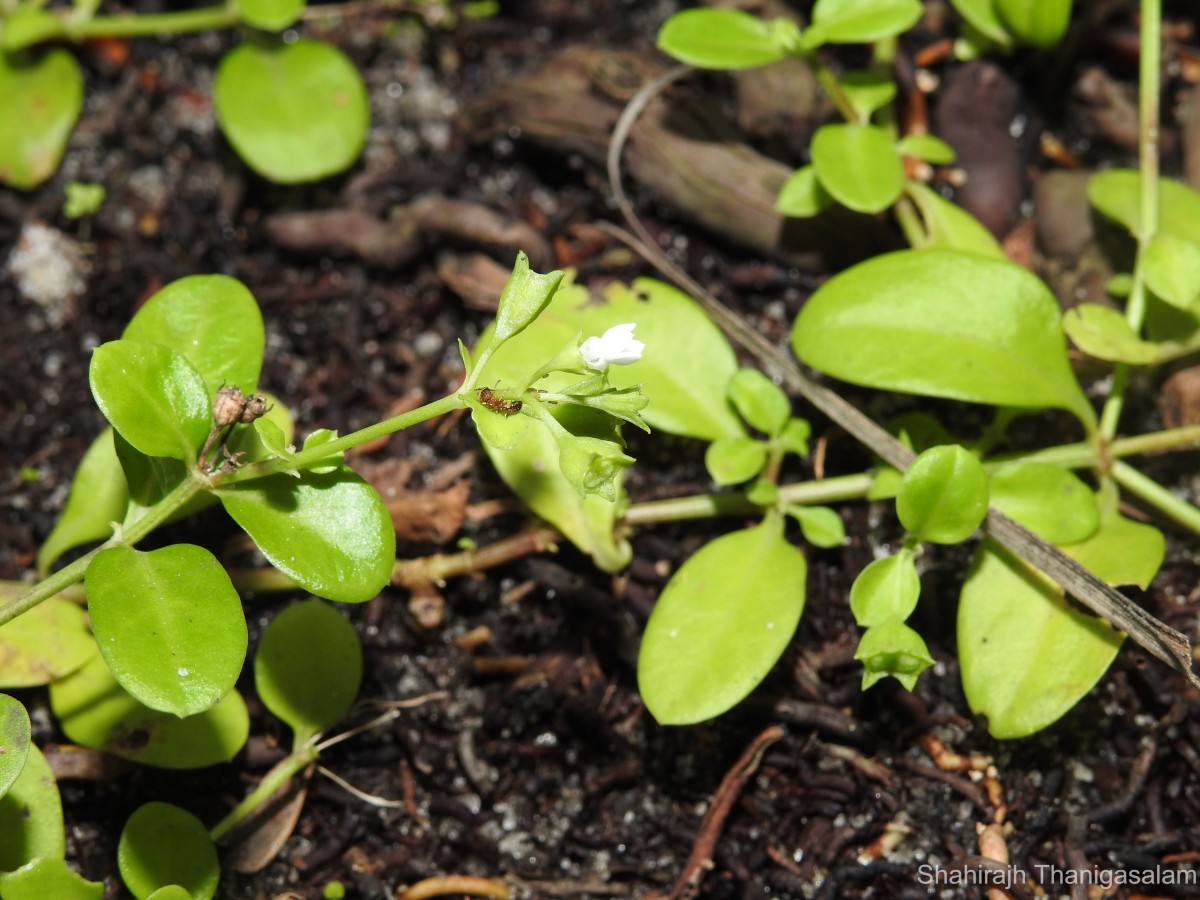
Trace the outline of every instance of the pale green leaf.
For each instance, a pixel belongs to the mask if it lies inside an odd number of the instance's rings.
[[[0,873],[16,870],[38,858],[63,859],[65,852],[64,824],[60,797],[54,775],[42,753],[36,745],[30,743],[25,763],[19,775],[6,794],[0,797],[0,868]]]
[[[808,165],[794,171],[785,181],[776,198],[775,207],[778,212],[791,217],[804,218],[815,216],[832,204],[834,200],[821,184],[812,165]]]
[[[719,439],[710,444],[705,453],[705,466],[714,482],[719,485],[730,485],[743,483],[758,475],[767,461],[767,447],[763,442],[747,437],[729,437]]]
[[[1063,328],[1066,334],[1080,350],[1095,358],[1137,365],[1146,365],[1154,362],[1159,357],[1159,348],[1154,344],[1139,338],[1122,314],[1115,309],[1097,304],[1084,303],[1067,310],[1063,317]]]
[[[127,821],[120,838],[117,855],[121,878],[137,900],[145,900],[162,886],[177,885],[186,888],[193,900],[210,900],[215,895],[220,877],[220,868],[216,850],[206,828],[194,815],[174,805],[160,802],[151,802],[139,807]]]
[[[988,486],[987,477],[979,460],[959,445],[944,445],[932,448],[920,454],[904,474],[896,498],[896,511],[901,522],[910,533],[921,540],[941,544],[959,543],[969,537],[982,523],[988,508]]]
[[[1200,295],[1200,245],[1167,233],[1154,234],[1141,260],[1147,286],[1162,300],[1179,309],[1193,310]]]
[[[232,760],[245,744],[249,730],[249,717],[244,701],[236,689],[230,691],[213,707],[201,713],[181,718],[173,714],[154,710],[139,702],[122,689],[102,659],[97,655],[85,666],[50,686],[51,706],[67,737],[73,742],[145,765],[171,769],[188,769],[205,767]]]
[[[47,684],[76,670],[98,653],[97,646],[87,627],[85,613],[79,606],[59,597],[52,597],[13,620],[0,627],[0,687],[23,688]],[[0,589],[0,597],[6,596],[9,591]]]
[[[213,85],[214,106],[222,130],[239,155],[253,170],[275,182],[290,184],[316,180],[344,171],[356,161],[363,147],[369,124],[369,106],[366,88],[352,62],[336,48],[313,40],[301,39],[289,44],[244,43],[226,54],[218,66]]]
[[[1094,411],[1075,378],[1068,361],[1057,301],[1043,282],[1019,266],[950,250],[900,251],[877,257],[831,278],[810,298],[793,325],[792,346],[798,357],[811,366],[843,380],[870,387],[1005,406],[1067,409],[1088,425],[1095,421]]]
[[[104,893],[104,883],[88,881],[71,869],[63,859],[39,857],[13,872],[0,874],[0,895],[6,900],[84,900],[101,900]]]
[[[971,710],[987,717],[989,730],[994,737],[1005,739],[1025,737],[1049,726],[1073,707],[1100,679],[1116,655],[1124,636],[1101,620],[1066,603],[1058,586],[989,540],[980,546],[960,596],[957,636],[963,686]]]
[[[14,698],[6,694],[0,694],[0,799],[6,794],[20,774],[25,764],[31,744],[31,727],[29,717],[24,705]]]
[[[207,549],[180,543],[145,553],[122,545],[105,549],[90,562],[85,579],[93,629],[103,658],[122,687],[142,703],[157,710],[185,717],[211,708],[231,689],[241,670],[247,647],[247,629],[239,598],[220,562]]]
[[[1057,544],[1077,543],[1091,537],[1099,527],[1100,517],[1095,497],[1090,488],[1071,472],[1053,465],[1031,462],[1007,466],[992,475],[989,484],[990,501],[993,506],[1050,542]]]
[[[78,63],[69,51],[59,48],[42,55],[0,53],[0,180],[19,190],[30,190],[50,178],[57,168],[83,103],[83,77]]]
[[[987,228],[968,212],[923,184],[909,180],[905,186],[905,191],[920,213],[925,232],[920,241],[914,243],[914,249],[941,249],[967,252],[1001,261],[1008,261],[1003,248]]]
[[[700,68],[726,70],[744,69],[765,65],[785,58],[788,54],[777,38],[775,31],[769,23],[749,13],[737,9],[689,9],[676,13],[666,20],[659,32],[657,42],[659,49],[678,60]]]
[[[920,592],[920,583],[912,551],[905,548],[894,555],[876,559],[860,572],[852,585],[850,595],[850,607],[860,627],[869,627],[891,621],[905,621],[916,608]]]
[[[663,591],[646,626],[638,662],[638,685],[647,709],[661,724],[690,724],[719,716],[742,700],[762,681],[791,641],[804,606],[806,571],[805,557],[783,538],[781,520],[770,516],[760,526],[724,535],[704,546],[681,566]]]
[[[898,619],[891,619],[867,628],[860,639],[854,658],[864,664],[864,672],[861,688],[865,691],[883,678],[890,676],[895,678],[909,691],[913,690],[920,674],[935,663],[922,637]]]
[[[823,187],[840,203],[856,212],[877,213],[891,206],[903,191],[905,180],[902,162],[889,133],[880,126],[856,124],[823,125],[815,134],[811,146],[812,164]]]
[[[914,25],[922,14],[922,4],[917,0],[816,0],[812,15],[813,24],[803,35],[803,45],[811,50],[824,43],[869,43],[900,35]]]

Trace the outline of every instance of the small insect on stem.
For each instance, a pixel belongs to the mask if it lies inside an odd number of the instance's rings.
[[[496,395],[489,386],[479,390],[479,400],[487,407],[507,417],[520,412],[523,403],[519,400],[507,401]]]

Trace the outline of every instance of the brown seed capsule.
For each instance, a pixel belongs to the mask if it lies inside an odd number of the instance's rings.
[[[214,424],[217,428],[222,428],[236,423],[240,421],[248,421],[243,417],[248,401],[238,386],[224,386],[218,390],[214,398],[212,409]]]
[[[240,420],[243,423],[250,423],[264,415],[267,410],[267,404],[265,398],[257,395],[251,395],[245,398],[245,403],[242,410]]]

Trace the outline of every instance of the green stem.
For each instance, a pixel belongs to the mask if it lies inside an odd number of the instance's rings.
[[[46,578],[16,599],[0,604],[0,626],[33,608],[73,584],[82,580],[93,558],[105,549],[119,544],[132,546],[145,537],[193,498],[207,488],[206,480],[197,476],[186,478],[158,503],[146,510],[142,516],[108,541]]]
[[[1146,290],[1143,271],[1146,251],[1157,232],[1159,219],[1159,152],[1158,143],[1160,108],[1161,26],[1161,0],[1144,0],[1141,4],[1139,78],[1139,165],[1140,183],[1137,237],[1138,246],[1133,276],[1133,285],[1126,307],[1126,318],[1134,333],[1141,334],[1146,308]],[[1123,406],[1129,371],[1128,364],[1118,364],[1114,369],[1112,387],[1101,414],[1100,435],[1103,440],[1110,440],[1115,436]]]
[[[1200,534],[1200,509],[1172,494],[1164,487],[1127,464],[1117,460],[1112,466],[1111,475],[1114,481],[1134,495],[1172,519],[1195,533]]]
[[[134,15],[102,16],[80,21],[64,18],[61,23],[61,37],[76,41],[102,37],[146,37],[178,34],[219,29],[234,26],[241,20],[236,5],[230,4],[225,6],[219,6],[165,13]]]
[[[812,70],[819,84],[826,92],[842,117],[849,123],[866,124],[865,120],[859,116],[845,94],[836,77],[829,68],[825,66],[815,51],[806,51],[801,54],[801,58],[807,63]]]
[[[209,832],[210,837],[214,843],[220,840],[234,828],[269,800],[271,796],[297,774],[317,760],[318,753],[314,745],[309,744],[296,750],[272,769],[246,797]]]
[[[247,465],[233,471],[212,476],[211,484],[217,488],[245,481],[261,478],[291,470],[300,470],[362,444],[388,435],[464,407],[465,403],[460,391],[405,413],[393,417],[320,445],[300,451],[289,459],[275,458]]]
[[[919,249],[927,243],[927,233],[912,201],[907,196],[903,195],[893,205],[892,210],[908,244],[914,249]]]

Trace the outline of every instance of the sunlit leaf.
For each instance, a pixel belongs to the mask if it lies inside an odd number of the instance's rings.
[[[93,629],[103,658],[123,688],[148,707],[181,716],[193,715],[214,706],[232,687],[241,670],[247,647],[247,630],[241,602],[223,566],[208,550],[192,545],[178,544],[145,553],[123,545],[106,549],[92,560],[85,577]]]
[[[856,577],[850,591],[850,607],[859,626],[868,627],[891,621],[905,621],[916,608],[920,592],[920,583],[912,550],[902,549],[894,555],[874,560]]]
[[[389,583],[395,559],[395,528],[377,492],[347,468],[326,475],[304,470],[298,478],[284,474],[233,484],[216,492],[228,513],[250,535],[271,564],[313,594],[342,602],[362,602],[373,598]]]
[[[982,523],[988,508],[988,484],[986,475],[979,460],[959,445],[945,445],[932,448],[920,454],[904,474],[896,498],[897,516],[908,531],[921,540],[941,544],[957,543],[969,537]]]
[[[823,125],[815,134],[811,146],[812,164],[823,187],[840,203],[852,210],[864,213],[876,213],[888,208],[900,195],[905,182],[902,162],[888,132],[880,126],[856,124]]]
[[[727,395],[743,419],[755,429],[771,437],[779,436],[791,415],[791,403],[783,390],[758,369],[750,368],[741,368],[732,376],[727,387]]]
[[[1152,364],[1158,357],[1160,352],[1157,345],[1139,338],[1123,315],[1115,309],[1097,304],[1084,303],[1067,310],[1063,317],[1063,328],[1068,337],[1083,351],[1096,358],[1137,365]]]
[[[5,795],[19,776],[25,764],[30,748],[31,728],[28,714],[23,704],[7,694],[0,694],[0,798]]]
[[[724,535],[704,546],[681,566],[663,591],[646,626],[638,662],[638,686],[648,711],[662,724],[690,724],[718,716],[740,702],[762,681],[791,641],[804,606],[806,571],[805,557],[783,537],[781,520],[770,516],[760,526]]]
[[[1096,416],[1072,373],[1059,320],[1059,306],[1052,293],[1037,277],[1015,265],[954,251],[900,251],[876,257],[828,280],[809,300],[794,323],[791,345],[799,358],[811,366],[843,380],[870,387],[1005,406],[1067,409],[1089,426]]]
[[[868,43],[899,35],[914,25],[922,14],[922,4],[917,0],[816,0],[812,14],[813,25],[803,35],[804,46],[814,48],[824,43]]]
[[[57,858],[39,857],[12,872],[0,874],[0,895],[6,900],[93,900],[101,900],[104,893],[104,883],[88,881],[71,869],[63,859]]]
[[[968,212],[923,184],[911,180],[905,183],[905,191],[920,213],[925,232],[920,242],[914,242],[914,249],[935,249],[956,250],[973,253],[1000,261],[1008,261],[1003,248],[987,228]]]
[[[1099,526],[1099,511],[1092,490],[1072,473],[1059,467],[1041,463],[1022,463],[1003,468],[991,476],[989,484],[990,502],[998,509],[1047,540],[1058,545],[1076,543],[1091,537]]]
[[[710,444],[705,453],[705,466],[714,482],[719,485],[730,485],[743,483],[758,475],[767,461],[767,447],[763,442],[747,437],[729,437],[719,439]]]
[[[99,651],[87,627],[85,613],[79,606],[59,597],[52,597],[22,615],[0,627],[0,687],[21,688],[43,685],[66,675],[82,666]],[[0,591],[2,597],[8,591]]]
[[[787,52],[776,37],[771,25],[762,19],[741,10],[708,8],[683,10],[670,16],[660,29],[657,42],[660,50],[681,61],[701,68],[733,70],[762,66],[785,58]]]
[[[998,738],[1020,738],[1046,728],[1072,708],[1100,679],[1116,655],[1124,636],[1101,620],[1067,604],[1059,587],[988,539],[980,546],[960,596],[957,637],[963,687],[971,710],[987,717],[990,734]]]

